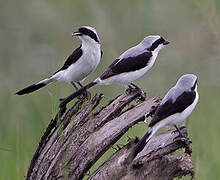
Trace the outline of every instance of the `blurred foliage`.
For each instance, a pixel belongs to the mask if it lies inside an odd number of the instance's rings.
[[[135,82],[146,91],[149,97],[157,95],[163,96],[183,73],[194,73],[198,76],[200,99],[198,106],[187,122],[189,132],[193,142],[193,159],[196,169],[196,179],[202,180],[211,179],[220,179],[220,158],[219,153],[220,149],[219,136],[220,118],[219,104],[220,98],[219,94],[220,90],[220,0],[188,0],[184,1],[168,0],[164,1],[156,0],[125,0],[118,1],[88,0],[81,1],[77,0],[71,1],[49,0],[45,1],[23,0],[16,1],[8,0],[0,0],[0,101],[0,171],[1,179],[23,179],[34,151],[43,132],[56,111],[59,97],[63,97],[74,91],[70,85],[63,83],[55,83],[33,94],[20,97],[13,95],[16,91],[51,74],[61,66],[68,55],[80,44],[79,40],[71,38],[71,33],[82,25],[90,25],[96,28],[101,39],[104,55],[98,69],[84,82],[86,83],[95,78],[118,56],[127,49],[136,44],[149,34],[160,34],[172,43],[161,52],[152,70],[146,76]],[[95,88],[90,91],[93,93],[102,91],[105,95],[105,103],[123,91],[123,87],[116,85],[111,85],[111,90],[107,87]],[[131,136],[142,136],[147,128],[145,124],[141,123],[127,132]],[[105,154],[93,169],[103,162],[113,151]],[[123,136],[119,143],[126,142],[127,137]]]

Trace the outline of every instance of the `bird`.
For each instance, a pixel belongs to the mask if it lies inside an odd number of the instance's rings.
[[[15,93],[18,95],[22,95],[31,93],[43,87],[52,82],[56,81],[61,82],[65,82],[71,84],[75,87],[76,91],[78,89],[76,85],[76,83],[81,87],[83,87],[81,83],[83,82],[88,75],[96,69],[101,59],[103,53],[101,49],[101,45],[99,37],[97,32],[96,29],[90,26],[81,26],[78,30],[72,33],[72,37],[77,36],[81,41],[81,45],[73,51],[69,57],[66,60],[63,66],[51,76],[50,77],[29,86]]]
[[[69,96],[60,103],[60,108],[65,106],[69,102],[73,99],[81,94],[88,89],[96,85],[109,85],[113,83],[118,83],[127,87],[132,88],[140,88],[132,82],[136,80],[148,72],[154,64],[160,50],[164,48],[169,42],[162,37],[158,35],[151,35],[146,37],[137,45],[129,49],[120,55],[97,79],[86,85]]]
[[[199,98],[199,95],[197,91],[197,76],[193,74],[185,74],[179,78],[175,86],[171,88],[162,100],[161,103],[156,110],[154,115],[152,119],[149,124],[149,128],[147,132],[141,139],[133,149],[126,160],[128,164],[138,155],[138,153],[142,151],[146,144],[155,133],[160,129],[166,126],[174,126],[179,133],[179,137],[185,137],[180,130],[178,126],[178,125],[183,123],[186,118],[190,115],[196,106]]]

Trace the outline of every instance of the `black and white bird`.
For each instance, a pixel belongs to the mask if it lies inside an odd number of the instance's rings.
[[[146,144],[153,135],[160,129],[166,126],[174,126],[177,130],[179,133],[180,137],[184,137],[184,135],[183,135],[178,127],[178,125],[183,123],[186,118],[191,114],[195,107],[198,101],[199,97],[199,95],[197,91],[197,78],[198,77],[193,74],[185,74],[178,80],[175,86],[171,88],[162,100],[161,104],[159,106],[156,110],[154,115],[153,118],[149,124],[149,129],[147,132],[140,141],[139,141],[130,154],[127,159],[129,163],[130,162],[136,157],[138,153],[142,151]]]
[[[163,37],[156,35],[151,35],[153,36],[148,36],[143,39],[138,45],[129,49],[119,56],[107,69],[102,75],[92,82],[88,84],[74,93],[69,96],[64,100],[61,102],[60,107],[64,106],[74,98],[81,94],[86,90],[97,84],[100,85],[109,85],[113,83],[118,83],[127,86],[135,86],[133,87],[138,88],[135,84],[131,83],[136,80],[148,72],[154,64],[160,50],[164,48],[165,44],[166,45],[170,43],[163,38]]]
[[[56,72],[51,76],[39,82],[29,86],[17,92],[16,94],[19,95],[27,94],[37,90],[54,81],[65,82],[72,84],[76,89],[78,89],[75,83],[79,84],[82,87],[81,83],[90,73],[96,69],[100,61],[102,54],[100,40],[97,32],[93,27],[87,26],[82,26],[77,31],[72,34],[72,36],[77,36],[81,41],[82,42],[80,46],[72,52],[72,53],[67,59],[63,66]]]

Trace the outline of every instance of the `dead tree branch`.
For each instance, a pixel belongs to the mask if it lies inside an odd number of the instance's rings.
[[[135,179],[162,180],[167,180],[186,175],[191,174],[192,177],[194,173],[192,162],[190,159],[189,150],[188,151],[190,140],[186,139],[175,138],[178,136],[178,132],[174,131],[169,131],[153,137],[145,147],[142,152],[141,151],[128,168],[124,163],[132,148],[138,141],[136,140],[127,144],[122,149],[118,151],[107,161],[92,174],[89,179],[92,180],[103,179],[107,180],[116,179],[122,179],[126,180],[131,179],[131,180]],[[186,148],[185,153],[181,154],[165,156],[181,148]],[[182,131],[184,135],[187,135],[186,129],[185,127]]]
[[[160,101],[159,97],[152,98],[142,102],[137,99],[142,98],[143,91],[135,90],[136,91],[127,92],[117,97],[104,107],[92,114],[93,110],[98,106],[103,97],[102,93],[95,95],[80,112],[80,110],[85,102],[85,97],[78,100],[62,118],[61,118],[65,111],[65,109],[59,112],[56,118],[50,124],[41,140],[33,157],[25,179],[82,179],[86,173],[97,160],[128,131],[129,128],[143,120],[144,115],[153,112]],[[189,147],[188,140],[174,140],[176,133],[169,132],[156,136],[148,143],[145,148],[134,160],[130,167],[123,165],[123,161],[130,151],[134,143],[129,143],[124,147],[118,151],[107,161],[93,173],[90,179],[134,179],[137,177],[149,179],[155,175],[159,177],[168,177],[164,179],[171,179],[174,177],[193,173],[193,168],[189,156],[185,154],[179,154],[174,156],[164,157],[168,154],[183,147]],[[171,171],[175,163],[176,172]],[[186,133],[186,129],[182,130]],[[128,106],[130,104],[133,106]]]

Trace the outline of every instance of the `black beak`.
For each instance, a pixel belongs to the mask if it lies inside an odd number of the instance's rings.
[[[75,36],[81,36],[83,34],[78,31],[76,31],[72,33],[72,37]]]
[[[164,43],[163,41],[163,45],[167,45],[171,43],[169,41],[165,41]]]

